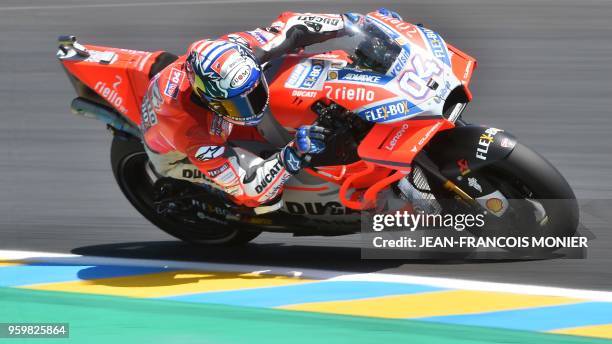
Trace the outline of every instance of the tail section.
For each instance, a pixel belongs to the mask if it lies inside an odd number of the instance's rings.
[[[79,97],[114,109],[135,125],[140,125],[140,103],[149,83],[151,68],[156,61],[164,52],[150,52],[91,45],[80,45],[74,36],[63,36],[58,39],[60,45],[57,55],[67,72]]]

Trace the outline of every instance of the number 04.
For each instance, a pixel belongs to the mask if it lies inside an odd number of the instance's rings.
[[[428,92],[428,88],[425,82],[418,75],[411,71],[408,71],[404,73],[399,81],[399,85],[402,90],[415,99],[420,99],[424,97]]]

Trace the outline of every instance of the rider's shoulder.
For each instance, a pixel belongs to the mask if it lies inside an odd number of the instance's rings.
[[[185,57],[182,57],[167,66],[155,76],[152,82],[159,89],[159,94],[163,100],[163,103],[179,105],[183,100],[185,94],[190,92],[191,88],[184,67],[185,61]]]

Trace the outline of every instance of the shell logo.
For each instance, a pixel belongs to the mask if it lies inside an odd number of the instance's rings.
[[[487,209],[488,209],[493,212],[496,213],[500,212],[503,208],[503,201],[498,198],[490,198],[492,199],[488,199],[485,204]]]

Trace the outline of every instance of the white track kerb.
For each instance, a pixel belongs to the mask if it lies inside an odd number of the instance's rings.
[[[0,261],[14,261],[23,264],[41,262],[63,264],[136,266],[141,267],[161,267],[169,269],[184,269],[204,271],[253,273],[288,276],[320,280],[337,281],[363,281],[414,284],[453,289],[511,293],[527,295],[557,296],[603,302],[612,302],[612,292],[530,285],[469,280],[435,277],[428,277],[412,275],[398,275],[379,273],[357,273],[336,271],[273,266],[192,262],[104,257],[42,252],[0,250]]]

